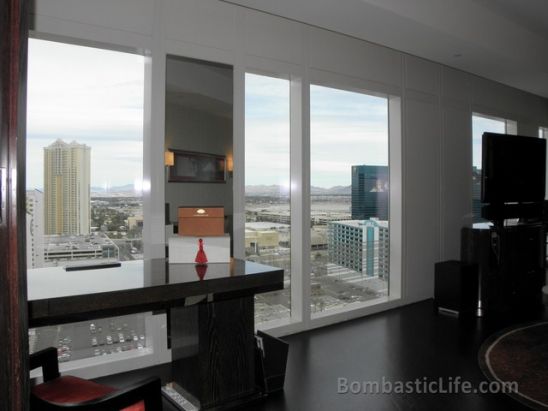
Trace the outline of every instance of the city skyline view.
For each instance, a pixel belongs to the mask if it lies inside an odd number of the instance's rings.
[[[313,85],[310,90],[311,123],[310,148],[311,161],[310,236],[310,308],[313,317],[327,311],[344,309],[351,304],[361,304],[388,295],[390,248],[388,212],[389,177],[388,158],[388,108],[387,99],[366,94]],[[291,215],[289,182],[290,172],[290,81],[285,79],[246,73],[245,114],[245,203],[246,207],[245,240],[246,259],[282,268],[285,273],[283,290],[255,296],[255,311],[256,323],[263,327],[289,321],[291,316]]]
[[[126,60],[127,54],[107,51],[102,61],[102,51],[86,47],[33,42],[30,58],[28,154],[30,167],[27,181],[28,201],[33,213],[28,227],[34,258],[29,267],[54,266],[65,261],[108,259],[125,261],[143,258],[142,228],[143,224],[142,198],[127,191],[110,197],[106,192],[109,187],[124,187],[142,180],[142,147],[143,95],[133,88],[144,89],[143,78],[135,72],[142,69],[143,60]],[[310,97],[311,223],[310,227],[311,309],[313,316],[380,298],[388,294],[389,269],[388,172],[388,99],[367,94],[311,84]],[[290,164],[290,80],[247,73],[245,100],[245,202],[246,206],[245,249],[247,259],[285,269],[284,289],[256,297],[256,314],[258,323],[286,320],[291,316],[291,210],[289,198]],[[65,147],[89,147],[86,173],[77,173],[80,162],[71,160],[72,152]],[[76,57],[78,61],[98,66],[100,85],[88,79],[96,76],[86,67],[73,67],[69,62]],[[89,212],[72,218],[66,210],[82,202],[89,204]],[[380,171],[353,179],[353,167],[366,167]],[[42,205],[53,204],[44,215],[46,229],[53,224],[60,228],[44,230],[39,227]],[[49,193],[69,193],[60,200],[48,200],[48,189],[41,194],[31,190],[47,188],[49,183]],[[52,161],[44,162],[50,146],[59,146]],[[43,71],[37,70],[41,57],[48,63]],[[124,64],[134,67],[128,76],[121,68]],[[65,59],[56,57],[57,46],[67,48],[61,53]],[[82,216],[87,224],[77,223],[85,229],[72,228]],[[89,187],[93,194],[79,192],[81,187]],[[366,210],[354,215],[350,206]],[[94,115],[102,118],[101,122],[93,121]],[[50,83],[43,75],[55,77]],[[60,209],[63,217],[56,217]]]
[[[27,234],[28,248],[27,265],[30,270],[73,263],[79,261],[112,260],[127,261],[143,258],[142,228],[143,212],[141,192],[143,164],[143,129],[144,57],[122,52],[34,39],[29,39],[27,122]],[[116,194],[109,192],[109,188],[119,190]]]
[[[128,53],[67,44],[30,38],[29,43],[27,130],[27,162],[33,166],[27,168],[27,189],[43,189],[43,149],[60,138],[69,143],[73,141],[92,147],[91,166],[91,186],[104,188],[134,184],[138,188],[142,179],[143,136],[144,57]]]
[[[135,173],[136,166],[142,168],[142,123],[134,119],[142,118],[143,107],[144,57],[136,55],[35,39],[29,39],[29,92],[27,144],[27,157],[34,166],[27,171],[27,189],[44,189],[41,177],[43,166],[42,149],[59,138],[88,145],[93,148],[91,186],[105,190],[117,186],[138,185],[143,176]],[[311,105],[311,115],[314,119],[312,132],[316,135],[316,160],[312,162],[312,170],[331,169],[330,177],[315,172],[312,186],[327,188],[349,185],[350,176],[346,162],[333,161],[331,156],[347,143],[367,142],[368,150],[355,152],[356,160],[348,159],[355,164],[388,165],[388,153],[385,141],[387,131],[385,98],[311,85],[311,95],[316,97]],[[249,152],[248,160],[260,164],[269,164],[268,170],[257,167],[255,173],[246,175],[246,186],[278,184],[283,187],[289,187],[289,179],[280,182],[275,172],[289,168],[289,158],[280,152],[278,135],[289,135],[289,122],[280,122],[278,117],[289,110],[289,93],[288,80],[278,83],[264,82],[263,76],[247,74],[246,79],[257,93],[246,93],[246,134],[261,136],[261,144],[255,152]],[[330,140],[333,132],[339,136],[335,145]],[[56,63],[51,63],[52,54]],[[68,67],[60,71],[58,67]]]

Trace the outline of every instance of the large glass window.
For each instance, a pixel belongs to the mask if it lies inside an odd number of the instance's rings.
[[[472,171],[473,197],[473,221],[481,221],[481,174],[482,152],[482,136],[484,132],[505,133],[514,134],[515,122],[508,120],[496,118],[474,113],[472,117],[472,136],[473,156]]]
[[[282,268],[285,272],[285,290],[262,294],[257,294],[255,302],[256,327],[269,327],[289,320],[291,307],[290,300],[291,257],[290,252],[290,226],[291,222],[290,199],[290,87],[289,80],[248,73],[245,79],[245,249],[247,260]]]
[[[144,57],[133,54],[35,39],[29,39],[27,133],[27,257],[29,269],[65,265],[92,260],[128,260],[143,259],[142,231],[143,219],[142,198]]]
[[[316,85],[310,87],[311,210],[311,248],[310,253],[311,275],[311,313],[313,318],[333,310],[349,309],[373,302],[377,299],[388,296],[390,270],[389,173],[388,99],[364,94]]]
[[[35,299],[39,294],[37,284],[45,284],[40,279],[65,274],[61,267],[99,262],[139,260],[143,258],[143,209],[142,204],[143,140],[144,57],[122,52],[29,38],[28,72],[26,201],[27,205],[27,253],[28,281]],[[79,368],[92,365],[86,358],[106,355],[126,353],[133,350],[141,356],[152,352],[147,343],[145,316],[140,314],[101,320],[29,329],[30,353],[56,345],[60,362],[72,361],[70,367]],[[63,282],[47,281],[48,286],[56,289],[63,286]],[[74,275],[85,275],[85,271]]]

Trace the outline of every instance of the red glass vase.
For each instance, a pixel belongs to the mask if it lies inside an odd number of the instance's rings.
[[[195,260],[196,264],[201,265],[206,265],[208,261],[206,254],[203,248],[203,241],[200,237],[199,242],[199,249],[196,256]]]

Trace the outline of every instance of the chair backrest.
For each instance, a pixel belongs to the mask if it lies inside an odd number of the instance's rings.
[[[154,411],[162,409],[162,405],[161,382],[159,378],[151,377],[119,390],[115,390],[110,393],[95,399],[77,403],[58,403],[46,400],[35,395],[31,395],[31,410],[48,411],[58,411],[62,410],[85,411]]]
[[[162,409],[162,405],[161,382],[159,378],[151,377],[119,390],[111,389],[105,386],[105,395],[101,395],[97,398],[83,402],[77,403],[55,403],[31,394],[31,410],[49,411],[49,410],[108,411],[118,411],[127,408],[127,411],[154,411]],[[55,389],[62,389],[63,380],[60,376],[58,364],[57,348],[51,347],[30,355],[29,362],[29,369],[42,368],[44,383],[47,384],[53,382],[58,379],[59,384],[56,384]],[[80,380],[84,383],[87,380]]]

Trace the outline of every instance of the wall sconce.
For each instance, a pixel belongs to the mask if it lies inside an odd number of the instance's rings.
[[[226,157],[226,168],[229,176],[232,177],[233,175],[233,156],[232,154],[228,154]]]
[[[174,166],[174,153],[170,151],[165,151],[164,156],[164,162],[166,167]]]

